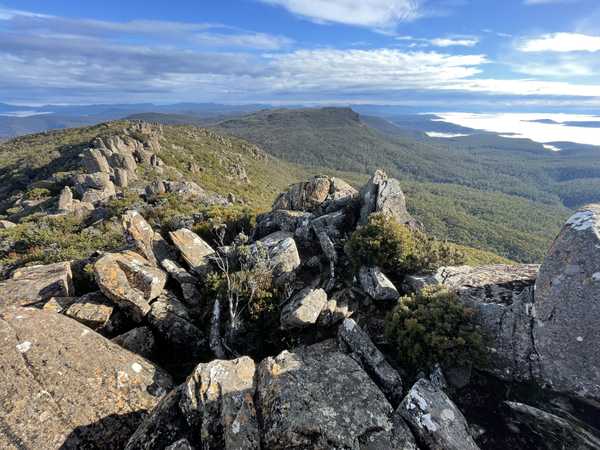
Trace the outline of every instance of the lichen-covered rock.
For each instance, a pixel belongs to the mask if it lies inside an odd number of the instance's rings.
[[[88,173],[110,173],[111,169],[109,164],[105,156],[99,149],[92,148],[86,150],[81,154],[82,162],[84,167]]]
[[[115,187],[108,173],[100,172],[77,175],[75,179],[75,190],[81,197],[81,202],[94,203],[105,200],[116,195]]]
[[[87,294],[77,299],[67,307],[63,314],[87,326],[97,332],[101,333],[110,327],[110,320],[113,313],[114,307],[108,299],[98,292]]]
[[[68,297],[73,295],[74,291],[70,263],[66,262],[44,265],[26,267],[15,270],[9,280],[0,283],[0,307],[11,305],[27,305],[46,301],[53,297]]]
[[[327,303],[321,312],[317,321],[317,325],[324,327],[330,327],[348,318],[358,309],[359,301],[354,293],[351,289],[345,289],[335,293],[328,299]]]
[[[71,190],[67,185],[62,190],[58,202],[58,210],[64,212],[68,212],[73,210],[73,194]]]
[[[322,289],[314,289],[307,287],[299,292],[291,298],[289,302],[284,305],[281,311],[280,321],[282,329],[303,328],[315,324],[321,312],[325,307],[327,303],[327,293]]]
[[[402,380],[399,374],[387,361],[382,353],[375,345],[370,338],[356,323],[353,319],[345,319],[338,331],[338,344],[341,350],[346,353],[359,363],[387,397],[394,404],[398,404],[402,398]]]
[[[366,224],[370,214],[380,212],[394,219],[399,223],[413,225],[417,223],[408,212],[406,206],[405,198],[399,183],[396,179],[388,177],[386,173],[380,170],[377,170],[366,185],[362,189],[360,193],[361,199],[361,206],[359,224]]]
[[[469,432],[469,427],[463,415],[445,393],[426,379],[420,379],[411,389],[398,408],[398,412],[408,423],[419,443],[424,448],[446,450],[474,450],[479,449]]]
[[[151,330],[148,326],[144,326],[135,328],[113,338],[112,341],[127,350],[149,359],[153,356],[155,345],[155,339]]]
[[[180,363],[193,364],[205,349],[206,340],[203,333],[194,323],[193,319],[183,304],[174,296],[167,292],[152,303],[150,311],[147,317],[148,322],[154,331],[158,341],[170,353],[174,356],[180,353],[186,355],[185,361]]]
[[[115,186],[122,188],[127,188],[129,184],[129,175],[127,170],[122,168],[117,168],[116,170],[115,168],[114,178],[113,182]]]
[[[128,314],[133,321],[140,322],[150,310],[149,301],[159,296],[163,289],[166,282],[166,274],[161,270],[153,266],[145,259],[133,251],[125,251],[120,253],[107,254],[98,260],[94,265],[94,272],[96,281],[102,292]]]
[[[180,402],[180,407],[190,427],[198,433],[204,449],[247,450],[260,449],[260,436],[253,398],[255,390],[255,365],[253,360],[247,356],[229,361],[217,360],[198,365],[184,384]]]
[[[162,267],[179,285],[184,299],[187,305],[192,306],[197,306],[201,301],[200,293],[197,287],[198,281],[196,277],[191,274],[173,260],[169,259],[164,259],[160,262]]]
[[[153,408],[172,386],[170,376],[146,360],[119,347],[88,328],[60,314],[29,308],[11,307],[0,312],[0,344],[4,350],[0,354],[0,403],[2,407],[0,434],[0,448],[23,448],[40,450],[69,449],[96,449],[99,443],[107,450],[118,450],[122,448],[147,411]]]
[[[262,413],[262,440],[264,448],[275,450],[294,448],[315,449],[331,449],[336,448],[352,450],[415,448],[404,444],[414,439],[405,428],[395,427],[392,419],[393,409],[383,394],[353,359],[337,350],[334,342],[328,341],[313,346],[297,349],[292,352],[284,351],[274,358],[268,358],[261,363],[258,370],[257,399],[257,408]]]
[[[576,213],[568,220],[550,249],[541,267],[536,281],[534,303],[535,321],[533,331],[533,337],[540,360],[542,380],[555,390],[569,392],[580,396],[600,399],[600,334],[597,327],[600,322],[600,222],[600,205],[589,205]]]
[[[210,269],[211,258],[215,253],[214,249],[195,233],[188,229],[184,228],[168,233],[173,243],[179,250],[184,260],[193,271],[203,276]]]
[[[172,257],[173,251],[159,233],[154,231],[152,228],[139,212],[131,210],[126,212],[122,217],[122,224],[126,239],[133,247],[138,252],[151,263],[155,265],[159,264],[163,259]]]
[[[378,267],[366,267],[364,266],[360,268],[359,275],[359,279],[362,289],[375,300],[388,301],[396,301],[399,297],[399,292],[393,284],[382,272]]]

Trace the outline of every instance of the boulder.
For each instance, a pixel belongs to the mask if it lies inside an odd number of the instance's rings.
[[[132,210],[126,212],[122,217],[122,224],[126,240],[132,247],[152,264],[156,265],[164,259],[173,257],[172,250],[159,233],[155,232],[139,212]]]
[[[58,206],[58,210],[62,212],[69,212],[73,210],[73,194],[71,190],[67,185],[62,190],[59,197]]]
[[[600,334],[597,327],[600,322],[600,224],[600,205],[596,204],[585,207],[570,217],[551,247],[541,267],[535,284],[533,337],[539,358],[542,380],[555,390],[568,392],[579,396],[600,399]]]
[[[322,327],[330,327],[348,318],[357,310],[359,302],[354,293],[351,289],[345,289],[335,293],[328,299],[327,303],[321,312],[317,321],[317,324]]]
[[[105,156],[100,149],[92,148],[84,151],[80,156],[81,156],[84,167],[88,173],[110,173],[111,169],[109,164]]]
[[[368,182],[362,189],[360,193],[361,201],[361,206],[359,223],[363,225],[367,223],[369,215],[373,213],[382,213],[394,219],[399,223],[404,224],[415,225],[416,221],[412,217],[407,211],[405,197],[398,180],[388,177],[386,173],[378,169]]]
[[[15,227],[16,225],[16,224],[7,220],[0,220],[0,230],[4,230]]]
[[[147,326],[135,328],[113,338],[112,341],[121,347],[133,353],[149,359],[153,356],[155,345],[155,340],[151,329]]]
[[[132,154],[127,152],[123,152],[121,153],[114,153],[110,155],[109,161],[111,166],[115,169],[115,174],[119,168],[126,171],[128,178],[134,179],[137,166],[137,164]]]
[[[165,448],[165,450],[194,450],[194,449],[191,445],[188,440],[184,438],[177,441]]]
[[[284,305],[281,311],[281,326],[283,329],[300,328],[304,328],[309,326],[315,324],[321,312],[325,307],[327,303],[327,293],[322,289],[314,289],[307,287],[299,292],[291,298],[289,302]]]
[[[69,261],[47,265],[43,265],[26,267],[15,270],[9,280],[0,283],[0,307],[11,305],[27,305],[46,301],[53,297],[70,297],[74,292],[71,268]]]
[[[53,312],[58,313],[62,313],[70,306],[78,300],[78,297],[52,297],[43,305],[42,309]]]
[[[181,289],[183,297],[187,305],[193,307],[199,305],[201,298],[200,293],[197,287],[198,281],[196,277],[191,274],[173,260],[169,259],[163,259],[161,263],[162,268],[178,283]]]
[[[419,443],[423,448],[432,449],[457,450],[474,450],[479,449],[470,434],[468,425],[463,415],[443,391],[425,379],[420,379],[413,386],[398,408],[398,412],[408,423]]]
[[[307,182],[303,182],[291,185],[287,191],[279,195],[272,206],[274,210],[278,209],[289,210],[314,212],[321,213],[342,208],[358,196],[358,192],[347,183],[340,179],[321,175],[315,177]]]
[[[386,450],[409,448],[416,448],[404,444],[415,440],[405,426],[394,426],[393,409],[383,394],[353,359],[337,350],[334,342],[326,341],[315,345],[281,353],[277,357],[264,359],[259,367],[256,398],[257,406],[262,416],[262,437],[263,447],[273,450],[296,448],[318,449],[340,448],[352,450],[373,449]]]
[[[3,407],[0,431],[0,448],[24,448],[40,450],[97,448],[99,442],[107,450],[121,450],[131,434],[139,424],[148,410],[152,409],[172,386],[170,376],[146,360],[119,347],[88,328],[60,314],[29,308],[11,307],[0,312],[0,344],[4,350],[0,354],[0,403]]]
[[[209,271],[211,263],[211,258],[215,253],[211,246],[207,243],[195,233],[188,229],[184,228],[168,233],[173,243],[181,253],[182,257],[192,270],[200,275],[204,275]]]
[[[533,287],[539,266],[523,264],[521,265],[492,265],[476,267],[465,266],[443,267],[433,274],[405,277],[405,288],[409,290],[419,290],[428,285],[441,284],[456,292],[460,301],[474,312],[473,319],[485,335],[488,348],[491,356],[483,369],[506,381],[529,381],[538,376],[539,370],[537,355],[532,337],[533,315]]]
[[[510,423],[528,431],[531,430],[541,438],[546,446],[550,450],[561,450],[566,448],[574,450],[590,450],[600,448],[600,437],[575,418],[571,417],[567,419],[529,405],[517,402],[512,402],[508,401],[503,403],[507,408],[511,417]]]
[[[100,333],[107,331],[111,328],[110,320],[113,313],[114,307],[108,299],[99,292],[84,295],[73,302],[62,312],[67,316],[79,322]]]
[[[214,193],[208,192],[197,184],[189,181],[163,181],[167,193],[168,192],[184,198],[193,198],[204,204],[211,205],[227,205],[228,203],[226,198]]]
[[[198,365],[184,384],[179,405],[190,427],[199,434],[204,449],[244,450],[260,449],[260,437],[253,397],[255,390],[255,365],[253,360],[247,356],[229,361],[217,360]]]
[[[251,247],[253,252],[257,250],[257,245],[262,245],[266,247],[273,269],[273,273],[277,283],[281,283],[287,281],[293,277],[297,268],[300,266],[301,262],[299,252],[292,234],[284,232],[275,232],[261,239]]]
[[[253,402],[255,387],[255,364],[248,356],[228,361],[218,360],[198,365],[184,383],[165,397],[129,440],[126,450],[162,450],[175,443],[183,441],[194,444],[199,448],[210,450],[248,450],[261,448],[257,417]]]
[[[96,173],[76,175],[75,183],[75,189],[81,197],[81,201],[87,203],[95,203],[106,200],[116,195],[115,187],[108,173],[96,172]]]
[[[115,169],[114,179],[113,183],[118,187],[123,188],[127,188],[129,184],[129,176],[127,170],[120,168],[116,168],[118,169]]]
[[[348,224],[351,219],[346,210],[341,210],[322,215],[311,221],[311,227],[317,235],[322,232],[326,233],[331,239],[337,239],[342,236],[345,230],[349,231]]]
[[[194,323],[193,319],[184,305],[173,295],[167,292],[153,302],[149,313],[147,317],[147,320],[153,330],[158,342],[171,357],[182,353],[186,355],[186,361],[180,361],[177,363],[193,364],[205,349],[206,340],[202,332]]]
[[[366,267],[364,266],[360,268],[359,275],[359,279],[362,289],[375,300],[386,301],[396,301],[399,297],[399,292],[393,284],[382,272],[378,267]]]
[[[396,405],[402,400],[402,380],[399,374],[387,361],[381,351],[377,348],[368,335],[356,323],[353,319],[345,319],[339,328],[337,336],[340,349],[358,362],[369,375],[391,402]]]
[[[134,322],[140,322],[150,310],[149,301],[159,296],[163,289],[166,282],[166,274],[161,270],[151,265],[146,259],[131,251],[125,251],[120,253],[107,254],[98,260],[94,266],[95,279],[102,292],[119,306]]]
[[[302,211],[282,210],[276,210],[262,214],[257,217],[257,222],[254,233],[254,238],[259,239],[277,231],[281,231],[293,233],[295,238],[298,238],[300,243],[309,239],[308,234],[310,230],[309,226],[310,222],[314,217],[314,214]]]
[[[145,189],[145,195],[148,200],[154,199],[158,196],[166,193],[166,187],[164,183],[160,180],[156,180],[147,185]]]

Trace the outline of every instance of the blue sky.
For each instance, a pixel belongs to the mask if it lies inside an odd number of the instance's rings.
[[[140,0],[89,2],[69,0],[0,0],[0,102],[37,105],[46,103],[211,102],[229,103],[320,104],[366,103],[461,109],[552,109],[600,111],[600,3],[596,0],[175,0],[168,1]]]

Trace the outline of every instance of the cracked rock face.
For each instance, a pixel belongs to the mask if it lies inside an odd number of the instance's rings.
[[[600,334],[598,330],[600,317],[600,205],[591,205],[576,213],[568,220],[549,251],[540,270],[536,283],[535,298],[535,323],[533,335],[540,360],[542,380],[556,390],[569,392],[580,396],[600,399]]]
[[[380,212],[394,219],[399,223],[412,225],[416,224],[415,219],[407,212],[405,197],[398,181],[393,178],[389,178],[385,172],[377,170],[366,185],[362,189],[360,193],[361,199],[360,224],[366,224],[370,214]]]
[[[298,328],[303,328],[315,324],[321,312],[325,307],[327,303],[327,293],[322,289],[314,289],[307,287],[298,293],[282,308],[281,315],[281,325],[283,329]]]
[[[359,279],[362,289],[375,300],[388,301],[394,301],[398,299],[400,295],[398,291],[391,281],[386,277],[378,267],[363,267],[360,268],[359,275]]]
[[[335,343],[328,341],[291,352],[285,351],[274,358],[268,358],[261,363],[258,370],[257,407],[261,412],[263,427],[262,432],[264,447],[274,450],[291,448],[324,449],[339,448],[356,450],[365,449],[400,449],[398,442],[401,438],[411,440],[411,435],[405,436],[405,431],[394,427],[392,420],[393,409],[383,394],[354,360],[348,356],[336,350]]]
[[[2,407],[0,418],[0,448],[23,448],[40,450],[69,449],[97,449],[100,442],[106,450],[121,449],[146,412],[155,406],[172,387],[172,381],[167,374],[146,360],[125,350],[75,321],[56,313],[28,308],[11,307],[0,312],[0,344],[4,350],[0,354],[0,403]]]
[[[418,441],[424,448],[431,449],[458,450],[475,450],[479,449],[471,437],[466,419],[445,393],[426,379],[420,379],[411,389],[397,410],[408,423]]]

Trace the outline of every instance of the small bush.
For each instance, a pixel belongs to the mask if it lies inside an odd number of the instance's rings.
[[[230,243],[241,233],[249,235],[256,224],[256,212],[247,207],[237,206],[215,206],[202,210],[200,214],[201,220],[193,227],[193,231],[211,244],[216,244],[215,239],[218,232],[224,231],[224,235],[222,238],[225,243]]]
[[[25,194],[25,198],[28,200],[40,200],[48,198],[51,196],[51,192],[48,189],[44,188],[35,188],[30,190]]]
[[[399,362],[412,376],[423,370],[428,371],[438,362],[444,367],[458,367],[467,366],[473,363],[479,364],[483,363],[484,348],[482,335],[472,322],[473,311],[460,303],[455,293],[439,286],[425,288],[417,294],[402,297],[386,318],[385,333],[396,354]]]
[[[462,264],[464,260],[464,255],[449,244],[431,239],[425,233],[411,229],[382,214],[374,214],[369,219],[368,223],[354,232],[347,244],[347,251],[353,263],[357,267],[365,265],[381,267],[383,271],[396,278],[400,278],[406,274],[433,271],[441,266]]]

